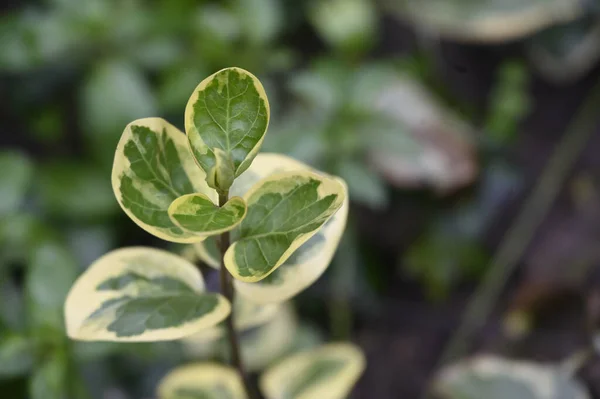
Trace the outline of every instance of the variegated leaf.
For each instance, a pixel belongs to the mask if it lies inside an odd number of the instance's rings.
[[[193,264],[180,257],[162,250],[140,247],[132,247],[113,251],[94,262],[78,279],[70,290],[65,305],[66,326],[68,335],[74,339],[88,341],[129,341],[133,342],[171,340],[178,339],[203,329],[213,327],[223,320],[230,312],[230,303],[221,295],[204,292],[204,284],[200,274]]]
[[[282,302],[294,296],[313,283],[322,275],[329,265],[337,248],[346,224],[349,206],[346,193],[345,200],[339,211],[309,240],[297,249],[295,253],[268,277],[258,282],[251,283],[235,280],[236,290],[245,298],[250,301],[263,304],[270,303]],[[260,153],[256,158],[250,168],[237,179],[231,189],[234,194],[241,195],[259,180],[278,172],[312,170],[309,166],[284,155],[269,153]],[[211,267],[218,268],[220,263],[219,252],[215,239],[211,238],[194,245],[198,256]],[[341,184],[345,185],[342,180],[338,179]]]
[[[324,345],[317,349],[290,356],[266,371],[259,380],[262,391],[267,399],[344,399],[349,395],[353,387],[365,368],[365,358],[361,350],[352,344],[344,343]]]
[[[238,176],[249,167],[260,148],[269,123],[270,111],[268,100],[262,84],[254,75],[240,68],[227,68],[213,74],[198,85],[187,103],[185,114],[185,128],[194,157],[209,178],[209,185],[224,191],[230,187],[215,179],[215,168],[223,170],[223,165],[233,163],[234,175]],[[218,150],[222,151],[219,155]]]
[[[248,214],[240,225],[236,241],[229,247],[224,257],[224,264],[233,276],[242,281],[253,282],[262,280],[284,263],[296,250],[316,233],[343,204],[345,195],[345,188],[338,180],[308,171],[276,173],[258,182],[244,197],[248,205]]]
[[[242,198],[238,197],[234,197],[221,207],[214,204],[209,197],[203,194],[187,194],[175,200],[168,209],[168,213],[174,224],[180,227],[183,231],[192,232],[198,237],[205,237],[213,235],[217,235],[230,230],[237,226],[243,219],[246,214],[247,209],[246,204]]]
[[[214,202],[217,198],[216,192],[207,186],[204,172],[197,167],[190,152],[184,134],[162,118],[147,118],[131,122],[125,129],[116,150],[112,174],[112,186],[118,201],[125,213],[137,224],[148,232],[164,240],[182,243],[198,242],[202,239],[196,233],[184,230],[173,222],[168,213],[168,208],[175,199],[187,194],[197,193],[205,195]]]
[[[160,383],[158,390],[158,395],[159,399],[246,399],[247,397],[243,387],[242,381],[238,373],[233,368],[214,363],[200,363],[182,366],[176,369],[167,375]]]

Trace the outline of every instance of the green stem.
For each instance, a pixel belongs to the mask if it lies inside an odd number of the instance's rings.
[[[225,321],[227,340],[228,338],[231,365],[237,369],[243,381],[245,390],[248,398],[252,399],[256,397],[253,393],[253,390],[248,378],[241,355],[239,340],[234,324],[234,301],[235,293],[231,276],[224,264],[224,256],[230,245],[230,232],[225,232],[220,235],[219,243],[219,247],[221,255],[220,276],[220,292],[231,304],[231,312]],[[223,207],[228,200],[229,192],[219,192],[219,206]]]
[[[558,194],[569,172],[597,126],[598,119],[597,111],[600,106],[600,82],[596,82],[583,106],[576,116],[548,162],[531,194],[524,203],[514,223],[508,231],[505,238],[501,243],[484,279],[474,294],[466,309],[461,323],[442,354],[439,367],[464,355],[475,332],[480,329],[486,320],[509,277],[516,267],[520,259]]]

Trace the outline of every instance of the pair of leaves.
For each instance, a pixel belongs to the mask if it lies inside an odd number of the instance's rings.
[[[185,114],[187,139],[173,126],[158,117],[135,121],[128,125],[117,147],[112,176],[113,189],[122,208],[141,227],[160,238],[179,243],[199,242],[206,238],[239,227],[232,235],[236,240],[225,255],[225,265],[236,278],[248,282],[258,281],[266,277],[281,265],[298,247],[311,238],[342,205],[344,198],[344,186],[338,180],[304,169],[277,175],[270,173],[264,179],[245,186],[249,191],[231,189],[232,194],[238,194],[221,207],[214,205],[219,193],[228,192],[235,178],[255,174],[249,168],[260,148],[269,120],[269,105],[261,84],[254,76],[238,68],[230,68],[218,72],[200,83],[189,100]],[[271,173],[276,165],[270,165]]]
[[[267,399],[305,399],[310,398],[333,399],[343,399],[347,396],[363,371],[365,366],[364,354],[354,345],[341,343],[326,345],[317,349],[290,356],[265,372],[260,381],[261,390]],[[158,389],[160,399],[189,399],[198,397],[209,398],[246,399],[247,397],[243,391],[240,377],[234,369],[208,363],[185,366],[175,370],[164,378]]]
[[[245,204],[238,198],[234,198],[222,208],[218,208],[214,203],[217,197],[216,192],[207,186],[204,172],[197,167],[189,152],[185,138],[174,126],[159,118],[148,118],[133,122],[127,126],[118,145],[113,166],[112,183],[118,202],[131,219],[151,234],[166,240],[176,242],[192,242],[197,241],[210,234],[218,234],[236,225],[246,212]]]

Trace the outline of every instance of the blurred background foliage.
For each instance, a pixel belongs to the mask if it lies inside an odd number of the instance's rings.
[[[353,338],[367,350],[370,365],[355,397],[414,398],[423,391],[445,340],[456,326],[466,298],[485,274],[512,217],[539,177],[546,160],[596,78],[600,53],[600,4],[595,0],[486,0],[309,0],[203,0],[34,0],[7,2],[1,6],[0,28],[0,391],[12,398],[151,398],[157,379],[175,365],[191,357],[219,357],[217,337],[196,337],[192,342],[126,345],[74,343],[64,337],[62,302],[73,280],[88,264],[111,249],[126,245],[165,245],[137,228],[120,211],[111,190],[109,172],[116,144],[125,124],[139,117],[161,116],[182,128],[184,105],[198,81],[222,67],[239,66],[254,72],[264,82],[272,105],[272,123],[263,149],[289,154],[318,168],[343,177],[348,182],[352,204],[349,225],[336,259],[325,277],[265,325],[244,330],[243,341],[253,371],[292,351],[312,346],[326,338]],[[579,292],[578,303],[587,299],[584,278],[572,280],[568,272],[575,254],[585,254],[577,273],[586,277],[597,265],[598,213],[599,139],[592,139],[570,180],[521,264],[518,278],[505,288],[504,306],[496,316],[494,333],[481,337],[483,348],[513,352],[513,344],[498,344],[504,310],[532,317],[540,306]],[[575,348],[549,333],[536,352],[523,354],[538,359],[564,356]],[[572,336],[580,337],[582,329],[568,322]],[[171,247],[193,258],[189,248]]]

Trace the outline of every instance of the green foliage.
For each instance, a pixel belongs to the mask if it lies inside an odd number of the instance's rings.
[[[113,164],[112,185],[118,201],[125,213],[148,232],[166,240],[178,242],[200,242],[210,236],[221,235],[220,240],[233,239],[229,248],[221,248],[222,265],[236,278],[247,283],[261,281],[300,250],[292,262],[302,263],[303,251],[314,253],[315,243],[310,241],[347,202],[345,183],[341,179],[318,172],[285,157],[257,157],[269,121],[269,104],[262,85],[253,75],[239,68],[228,68],[211,75],[194,90],[186,108],[186,130],[189,147],[181,141],[186,139],[176,128],[160,118],[139,119],[127,125],[119,142]],[[217,325],[231,313],[229,288],[222,289],[223,296],[204,292],[202,276],[187,260],[167,252],[139,247],[113,251],[97,260],[77,280],[68,294],[65,305],[65,321],[68,337],[85,341],[156,341],[183,338],[204,330],[220,335]],[[354,348],[341,348],[342,354],[348,351],[351,357],[349,371],[342,373],[343,365],[319,377],[319,381],[303,381],[295,396],[312,384],[319,386],[330,380],[336,383],[336,397],[348,391],[362,371],[362,355]],[[175,389],[160,387],[161,396],[173,398],[213,395],[222,389],[195,381],[196,386],[178,385]],[[345,221],[344,217],[320,262],[307,266],[316,270],[315,279],[326,268],[338,243]],[[233,387],[223,386],[231,397],[238,397],[239,377],[224,369],[209,367],[209,373],[222,373]],[[248,190],[242,197],[229,198],[229,189],[237,193],[242,187]],[[293,295],[315,280],[287,290]],[[55,375],[48,371],[48,376],[40,377],[41,381],[51,380]],[[318,243],[326,242],[326,236],[320,236]],[[47,294],[38,289],[37,298]],[[241,184],[233,186],[238,176]],[[34,379],[34,386],[43,384]]]

